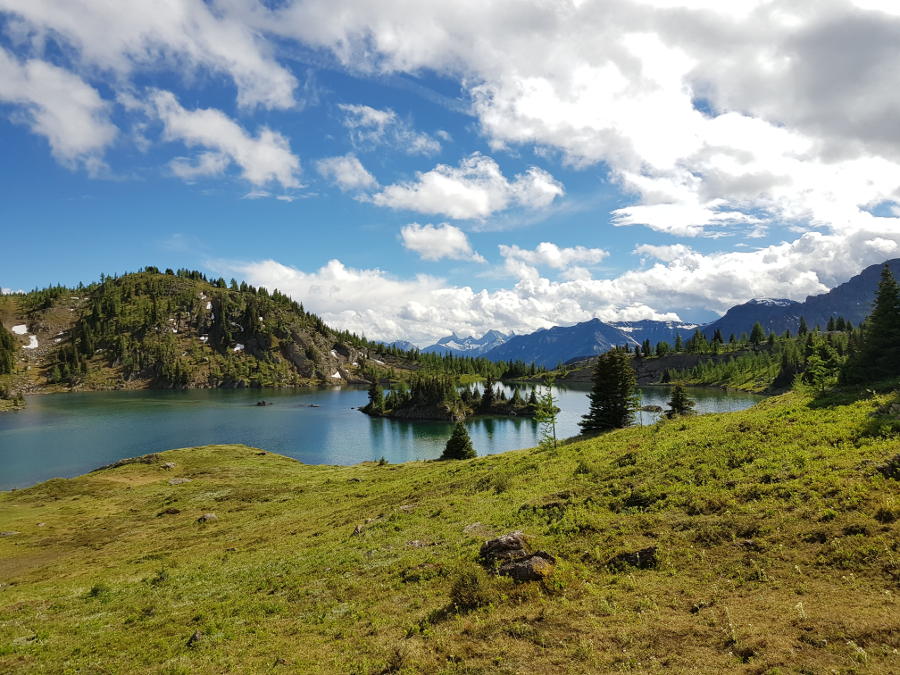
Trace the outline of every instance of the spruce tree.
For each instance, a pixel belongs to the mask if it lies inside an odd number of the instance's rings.
[[[15,356],[17,345],[12,333],[0,324],[0,374],[9,374],[13,372],[15,364]]]
[[[848,365],[847,379],[858,381],[888,378],[900,375],[900,288],[886,264],[882,272],[872,311],[865,321],[862,337],[862,342],[857,353]]]
[[[671,397],[668,403],[669,409],[664,413],[667,417],[672,418],[676,416],[692,414],[694,411],[695,402],[687,396],[685,389],[682,385],[676,385],[673,389]]]
[[[638,403],[636,392],[636,375],[628,355],[621,351],[614,350],[601,355],[598,359],[593,376],[593,388],[589,395],[590,409],[579,424],[582,433],[595,433],[628,426],[632,423]]]
[[[756,321],[753,325],[750,336],[750,341],[752,345],[756,346],[760,345],[765,338],[764,330],[760,322]]]
[[[463,423],[457,422],[451,435],[440,458],[442,460],[469,459],[473,458],[477,456],[466,428]]]

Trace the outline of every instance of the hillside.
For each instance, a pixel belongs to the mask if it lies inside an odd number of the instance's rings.
[[[370,373],[386,373],[390,368],[411,369],[417,367],[395,351],[366,341],[358,336],[333,330],[295,301],[282,294],[222,280],[208,281],[201,274],[184,270],[162,274],[153,268],[137,273],[103,278],[101,282],[76,289],[53,287],[22,295],[3,296],[0,319],[19,339],[17,377],[7,377],[9,387],[18,391],[69,389],[237,387],[362,383]]]
[[[0,672],[218,673],[223,672],[469,673],[563,672],[897,672],[900,668],[900,506],[897,502],[900,398],[895,391],[861,399],[847,393],[816,400],[792,392],[739,413],[681,419],[566,444],[555,451],[528,450],[458,462],[419,462],[402,465],[310,466],[240,445],[174,450],[69,480],[58,479],[0,496]],[[522,529],[534,548],[548,552],[557,562],[546,581],[519,584],[484,573],[475,560],[485,539]]]

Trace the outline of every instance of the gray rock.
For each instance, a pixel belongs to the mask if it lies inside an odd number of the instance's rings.
[[[483,566],[490,567],[527,556],[527,545],[524,533],[516,531],[485,542],[480,548],[479,559]]]
[[[161,465],[161,468],[167,470],[175,469],[176,465],[174,462],[166,462]]]
[[[205,513],[197,519],[197,523],[204,523],[211,522],[219,520],[218,519],[215,513]]]
[[[204,636],[202,632],[198,630],[193,633],[188,640],[186,646],[193,648],[198,646],[203,640]]]
[[[168,480],[168,485],[178,485],[187,483],[192,481],[191,479],[185,478],[173,478]]]
[[[356,525],[352,534],[352,536],[359,536],[361,535],[363,531],[363,527],[360,525]]]
[[[508,576],[518,582],[539,581],[552,574],[555,564],[555,558],[544,551],[538,551],[533,554],[502,564],[498,570],[498,574]]]
[[[7,537],[14,536],[20,534],[20,532],[16,531],[4,531],[0,532],[0,537]]]

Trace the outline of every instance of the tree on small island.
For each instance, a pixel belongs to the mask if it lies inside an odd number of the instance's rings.
[[[465,426],[461,422],[457,422],[441,456],[440,460],[469,459],[477,457],[477,455]]]
[[[672,418],[677,416],[693,414],[694,410],[695,402],[687,396],[685,389],[682,385],[676,385],[673,389],[671,397],[668,403],[669,408],[665,413],[665,417]]]
[[[631,357],[624,350],[614,349],[598,357],[593,377],[593,388],[589,395],[590,407],[588,414],[583,417],[579,425],[583,434],[597,433],[627,426],[632,423],[638,403],[636,392],[636,375],[631,363]]]

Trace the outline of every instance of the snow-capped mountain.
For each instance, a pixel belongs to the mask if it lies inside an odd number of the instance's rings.
[[[673,321],[639,320],[641,321],[625,321],[609,322],[610,325],[625,333],[639,343],[649,340],[652,347],[661,342],[667,342],[671,345],[674,344],[676,335],[681,335],[682,339],[687,339],[700,326],[697,324]]]
[[[473,336],[463,337],[453,334],[440,339],[434,344],[422,349],[422,353],[437,353],[442,354],[451,353],[456,355],[473,356],[480,356],[491,350],[505,343],[513,334],[508,335],[496,330],[490,330],[479,339]]]

